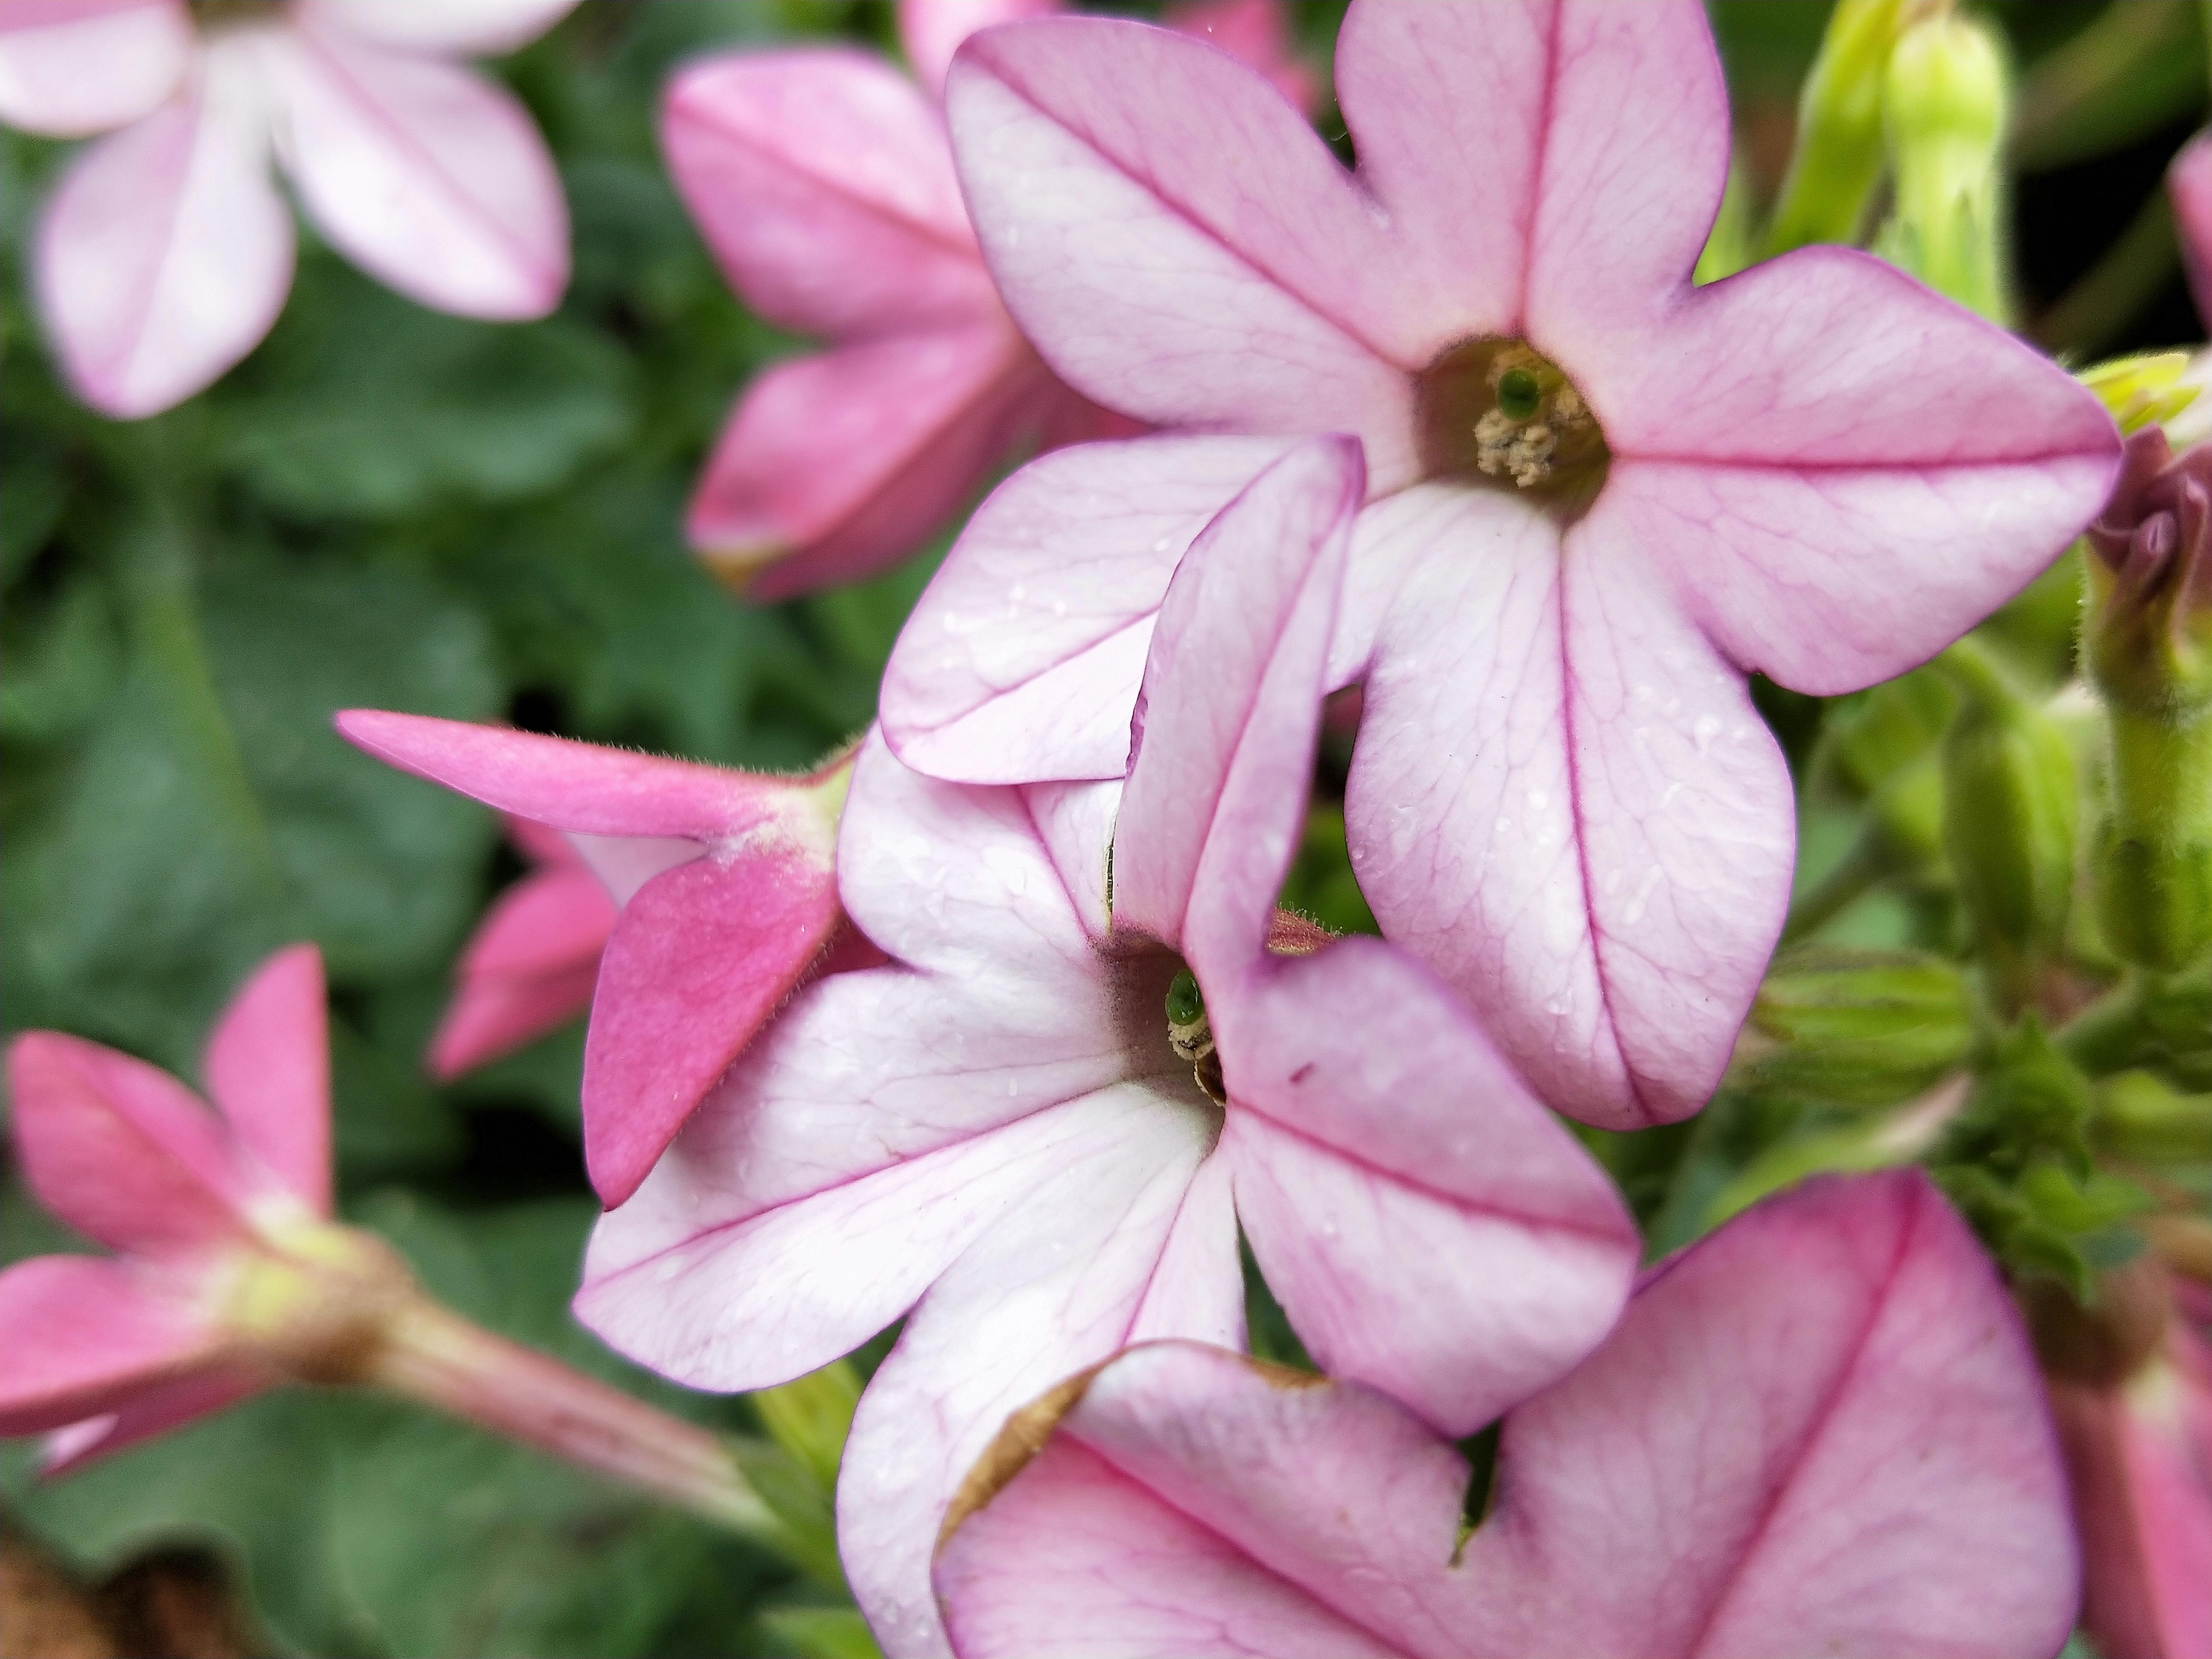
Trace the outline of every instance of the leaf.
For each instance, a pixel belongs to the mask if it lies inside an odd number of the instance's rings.
[[[330,732],[329,713],[343,704],[395,704],[462,718],[489,714],[497,696],[482,629],[418,578],[392,572],[303,568],[253,555],[224,564],[196,597],[184,583],[177,532],[149,521],[126,536],[131,644],[127,667],[30,815],[11,820],[11,854],[0,872],[0,908],[12,941],[3,963],[10,1024],[52,1024],[128,1047],[188,1073],[214,1010],[256,960],[303,935],[324,945],[336,980],[441,962],[476,902],[477,874],[495,830],[482,812],[366,761]]]
[[[556,487],[587,460],[622,447],[636,418],[630,364],[605,337],[560,318],[522,326],[473,322],[429,312],[375,288],[331,261],[311,262],[250,386],[227,386],[220,395],[223,453],[261,500],[298,518],[387,517],[420,511],[446,498],[505,501]]]

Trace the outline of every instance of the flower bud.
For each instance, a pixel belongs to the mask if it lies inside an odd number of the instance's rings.
[[[1979,939],[1994,990],[2007,1006],[2023,1006],[2033,998],[2037,968],[2062,942],[2074,879],[2077,814],[2075,763],[2061,732],[2045,714],[2014,696],[1975,699],[1958,714],[1942,752],[1944,836],[1963,902]]]
[[[1883,1106],[1917,1094],[1964,1062],[1973,1036],[1966,984],[1957,967],[1936,957],[1910,952],[1847,951],[1813,947],[1789,951],[1771,969],[1753,1006],[1751,1025],[1776,1045],[1752,1064],[1753,1081],[1784,1092],[1848,1106]]]
[[[2105,1080],[2099,1089],[2090,1131],[2098,1147],[2119,1158],[2148,1164],[2179,1164],[2212,1160],[2212,1094],[2185,1094],[2153,1073],[2137,1070],[2120,1073]]]
[[[2197,401],[2200,388],[2185,377],[2191,365],[2188,354],[2179,350],[2132,355],[2112,359],[2080,371],[2075,378],[2103,404],[2124,434],[2132,434],[2150,426],[2165,427]]]
[[[2099,830],[2094,861],[2099,917],[2107,944],[2124,958],[2161,972],[2179,971],[2212,947],[2212,445],[2172,456],[2164,433],[2150,428],[2130,438],[2121,477],[2106,511],[2089,529],[2088,597],[2083,637],[2085,660],[2107,708],[2110,811]]]
[[[2003,321],[2008,309],[2001,245],[2001,149],[2010,112],[2008,77],[1997,36],[1990,27],[1975,20],[1948,14],[1929,18],[1905,31],[1889,58],[1883,88],[1884,122],[1895,185],[1894,210],[1876,242],[1877,251],[1943,295],[1995,320]]]
[[[1856,243],[1884,163],[1882,106],[1885,74],[1901,27],[1920,9],[1897,0],[1840,0],[1832,12],[1820,48],[1800,94],[1796,146],[1764,244],[1769,256],[1813,242]]]

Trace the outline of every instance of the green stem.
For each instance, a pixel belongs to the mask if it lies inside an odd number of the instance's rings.
[[[362,1380],[654,1495],[775,1550],[818,1575],[823,1569],[818,1546],[801,1538],[749,1483],[728,1446],[706,1429],[675,1418],[531,1349],[477,1327],[442,1307],[416,1296],[388,1322]]]

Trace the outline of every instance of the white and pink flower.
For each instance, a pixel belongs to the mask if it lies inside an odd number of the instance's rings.
[[[1694,1113],[1716,1085],[1784,916],[1795,844],[1790,775],[1746,684],[1751,672],[1822,696],[1887,679],[1947,645],[2040,572],[2095,514],[2116,471],[2118,440],[2097,401],[2047,359],[1864,253],[1805,248],[1702,289],[1690,278],[1723,192],[1730,135],[1723,84],[1703,9],[1692,0],[1353,0],[1337,46],[1336,88],[1360,165],[1351,173],[1257,75],[1170,32],[1108,19],[1043,19],[983,32],[962,48],[947,78],[947,117],[979,242],[1014,320],[1067,385],[1162,433],[1042,457],[985,502],[909,622],[885,678],[883,729],[907,763],[945,779],[997,783],[1115,776],[1158,603],[1193,535],[1256,468],[1308,433],[1358,434],[1370,468],[1328,683],[1364,687],[1346,808],[1353,868],[1384,933],[1450,981],[1546,1100],[1594,1124],[1636,1127]]]
[[[775,365],[749,385],[717,444],[689,510],[690,538],[720,574],[765,600],[866,576],[915,551],[951,521],[1014,453],[1139,431],[1060,383],[1024,341],[1000,303],[968,223],[939,105],[947,64],[974,29],[1060,10],[1060,0],[901,0],[899,27],[919,85],[877,57],[842,47],[733,52],[702,59],[678,74],[665,96],[661,140],[675,183],[732,286],[756,313],[784,328],[830,340],[830,349]],[[1206,0],[1168,8],[1168,22],[1250,62],[1304,109],[1315,99],[1314,77],[1291,57],[1280,0]]]
[[[39,306],[70,384],[91,405],[119,418],[156,414],[205,387],[260,342],[283,307],[295,269],[293,222],[269,172],[274,159],[321,234],[367,273],[425,306],[481,319],[529,319],[550,313],[567,285],[568,223],[560,182],[540,136],[516,98],[447,58],[509,51],[543,33],[574,0],[315,0],[234,7],[201,25],[181,0],[8,0],[0,6],[0,123],[58,137],[108,133],[73,161],[40,218],[33,263]]]
[[[1635,1267],[1636,1234],[1607,1178],[1522,1084],[1440,982],[1380,940],[1328,937],[1274,910],[1303,817],[1346,540],[1363,484],[1356,444],[1320,439],[1291,450],[1226,507],[1176,574],[1152,648],[1126,783],[1013,788],[947,785],[908,770],[875,738],[861,750],[839,842],[838,889],[854,921],[890,960],[804,989],[695,1112],[633,1200],[604,1218],[587,1255],[578,1314],[615,1347],[694,1387],[755,1389],[820,1366],[905,1316],[902,1335],[862,1397],[840,1478],[841,1537],[848,1579],[888,1653],[943,1650],[927,1579],[930,1543],[963,1474],[1012,1409],[1060,1376],[1149,1336],[1243,1342],[1240,1227],[1307,1348],[1331,1369],[1388,1389],[1447,1433],[1466,1433],[1573,1364],[1613,1323]]]

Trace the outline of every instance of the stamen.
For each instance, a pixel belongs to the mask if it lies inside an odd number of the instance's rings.
[[[1211,1032],[1201,992],[1194,975],[1187,969],[1178,971],[1170,983],[1165,998],[1169,1044],[1178,1058],[1192,1064],[1194,1079],[1203,1092],[1217,1104],[1224,1103],[1226,1097],[1220,1063]]]
[[[1423,460],[1431,477],[1489,477],[1541,496],[1554,511],[1571,518],[1585,509],[1601,487],[1608,458],[1603,436],[1586,401],[1558,366],[1521,341],[1492,337],[1468,341],[1444,352],[1423,374],[1418,385]]]

